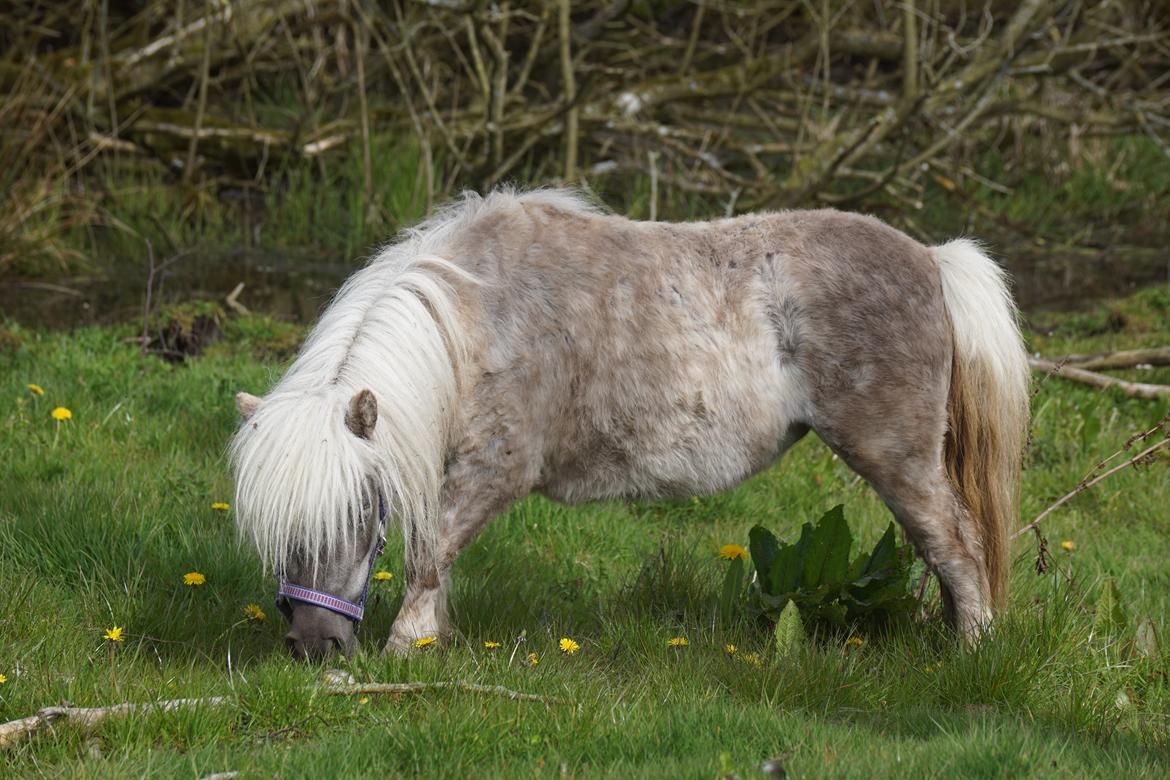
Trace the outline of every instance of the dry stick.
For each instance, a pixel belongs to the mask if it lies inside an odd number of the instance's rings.
[[[147,239],[148,272],[143,315],[143,334],[141,338],[141,349],[143,355],[151,353],[150,347],[149,324],[153,309],[152,297],[155,286],[155,278],[160,275],[174,263],[186,256],[187,250],[177,252],[162,263],[156,264],[151,240]],[[162,353],[169,352],[164,348],[160,348],[157,352]],[[160,345],[162,342],[161,327],[159,337]],[[161,280],[158,287],[161,296]]]
[[[366,683],[342,684],[327,686],[327,693],[337,695],[378,694],[398,694],[422,692],[432,690],[455,690],[494,695],[518,701],[534,701],[546,703],[564,703],[563,699],[520,692],[498,686],[493,686],[457,681],[441,681],[437,682],[402,683]]]
[[[399,94],[406,106],[415,134],[421,144],[426,185],[426,210],[428,214],[432,209],[435,191],[434,184],[433,155],[428,134],[424,130],[418,112],[408,94],[406,80],[398,67],[388,43],[381,35],[375,21],[365,13],[360,3],[356,8],[366,28],[371,31],[395,82]]]
[[[229,307],[238,313],[245,316],[249,315],[250,311],[242,304],[237,300],[245,287],[245,283],[241,280],[225,298],[225,302]]]
[[[1034,371],[1038,371],[1102,389],[1119,388],[1127,397],[1154,400],[1170,395],[1170,386],[1133,382],[1123,380],[1090,371],[1037,358],[1029,358],[1029,365]]]
[[[576,167],[577,163],[579,108],[576,104],[576,87],[571,52],[570,13],[570,0],[560,0],[559,17],[560,51],[565,105],[569,106],[565,127],[565,151],[564,178],[567,184],[573,182],[577,177]]]
[[[549,6],[544,6],[537,27],[531,38],[531,42],[519,73],[514,81],[508,97],[520,96],[527,82],[533,66],[540,51],[550,12]]]
[[[148,352],[148,346],[150,342],[149,331],[149,324],[151,309],[151,301],[156,270],[152,242],[146,238],[148,262],[148,275],[145,296],[143,316],[143,329],[140,346],[143,355]]]
[[[432,121],[461,170],[468,170],[470,166],[463,151],[459,148],[448,128],[437,105],[433,91],[427,87],[426,81],[414,53],[412,42],[408,39],[401,48],[406,59],[409,70],[423,98]],[[406,30],[406,22],[400,6],[397,2],[393,4],[396,17],[400,29]]]
[[[913,0],[904,0],[903,4],[904,18],[903,41],[903,99],[908,102],[912,101],[917,95],[918,90],[917,79],[918,63],[916,17],[916,9]]]
[[[658,156],[658,152],[652,150],[647,152],[650,171],[650,192],[649,215],[649,222],[657,221],[658,205],[658,169],[657,164]]]
[[[485,133],[490,125],[490,110],[491,88],[490,81],[477,39],[475,21],[471,15],[466,15],[464,20],[469,44],[468,48],[470,52],[482,98],[484,117]]]
[[[197,706],[218,706],[228,704],[231,700],[226,695],[202,698],[186,698],[139,704],[126,702],[102,707],[51,706],[41,709],[34,715],[0,724],[0,749],[7,748],[33,737],[59,720],[85,731],[95,728],[108,718],[126,717],[133,714],[170,711]],[[385,694],[417,693],[435,690],[454,690],[499,696],[516,701],[533,701],[545,703],[564,703],[563,699],[515,691],[501,686],[492,686],[459,681],[437,681],[439,682],[330,684],[323,687],[328,695]]]
[[[0,724],[0,750],[29,739],[58,722],[63,721],[84,731],[94,728],[109,717],[125,717],[132,714],[159,711],[167,712],[200,705],[217,706],[228,702],[228,697],[217,696],[199,699],[184,698],[143,704],[122,703],[103,707],[52,706],[41,709],[34,715]]]
[[[212,24],[208,23],[204,26],[203,47],[203,54],[201,64],[198,99],[193,132],[189,143],[183,177],[184,181],[190,181],[194,167],[196,154],[200,133],[206,110],[211,52],[211,38]],[[211,0],[207,0],[205,4],[205,18],[210,19],[212,12]]]
[[[700,0],[695,14],[690,35],[684,55],[678,72],[679,76],[684,76],[690,67],[697,44],[706,7],[706,0]]]
[[[1084,481],[1071,491],[1052,504],[1038,515],[1032,522],[1015,532],[1012,537],[1014,539],[1031,530],[1036,530],[1039,524],[1044,518],[1076,496],[1090,489],[1097,484],[1112,475],[1125,468],[1140,462],[1159,449],[1170,443],[1170,438],[1162,438],[1158,442],[1089,481]]]
[[[495,64],[489,91],[487,131],[491,141],[491,164],[497,167],[503,162],[504,136],[504,112],[507,95],[507,81],[509,54],[502,41],[505,31],[501,29],[501,35],[497,36],[489,26],[484,26],[484,37],[492,53]]]
[[[1170,347],[1157,347],[1083,355],[1067,355],[1061,360],[1062,364],[1088,370],[1114,369],[1131,368],[1143,365],[1156,366],[1165,366],[1170,365]]]
[[[364,198],[365,204],[362,224],[369,227],[376,207],[374,203],[371,142],[369,113],[364,61],[368,44],[366,38],[368,28],[362,27],[360,30],[356,24],[351,26],[354,38],[355,58],[361,129]]]
[[[489,190],[497,184],[544,136],[563,130],[563,125],[559,123],[534,130],[521,144],[516,147],[506,160],[489,175],[485,182],[485,189]]]
[[[116,102],[113,92],[114,76],[109,46],[108,13],[108,0],[103,0],[100,8],[99,21],[99,28],[102,63],[104,67],[108,96],[108,108],[110,116],[111,130],[112,134],[117,137],[119,124],[117,119]]]

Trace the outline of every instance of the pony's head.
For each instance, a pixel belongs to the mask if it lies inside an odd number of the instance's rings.
[[[235,397],[242,422],[230,447],[236,482],[236,514],[240,532],[252,540],[266,568],[275,572],[281,583],[277,604],[291,624],[284,641],[296,659],[320,660],[352,650],[374,562],[383,540],[390,495],[373,441],[378,418],[378,403],[368,388],[349,396],[333,387],[309,394],[274,393],[263,399],[242,392]]]

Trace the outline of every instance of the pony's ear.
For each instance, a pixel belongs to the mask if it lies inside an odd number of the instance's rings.
[[[236,402],[236,406],[243,421],[250,419],[260,406],[262,402],[262,399],[246,392],[238,392],[235,397]]]
[[[366,439],[371,438],[377,419],[378,410],[375,395],[368,389],[363,389],[352,397],[345,416],[345,424],[356,436]]]

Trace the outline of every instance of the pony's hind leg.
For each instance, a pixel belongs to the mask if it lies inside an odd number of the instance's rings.
[[[988,575],[978,541],[979,529],[956,495],[939,462],[917,485],[908,483],[909,474],[901,480],[871,480],[914,544],[920,555],[938,578],[945,616],[948,622],[969,640],[977,639],[990,622],[992,615],[992,603]]]
[[[937,357],[938,352],[949,358],[941,345],[934,356],[926,352],[920,356],[919,365],[939,367],[919,374],[914,382],[903,380],[892,363],[878,359],[868,369],[878,380],[863,386],[838,385],[836,393],[820,395],[813,420],[817,434],[875,489],[894,515],[919,554],[939,579],[946,618],[963,635],[974,640],[991,618],[992,599],[979,528],[952,486],[945,465],[944,445],[947,428],[948,361]],[[927,339],[917,341],[925,350]]]
[[[978,529],[953,489],[944,469],[941,436],[935,441],[925,441],[909,449],[898,447],[879,453],[864,443],[829,442],[856,472],[869,482],[893,513],[920,555],[939,579],[946,620],[968,639],[976,639],[991,619],[991,598],[987,572],[978,542]],[[879,434],[875,440],[888,445],[891,440]]]

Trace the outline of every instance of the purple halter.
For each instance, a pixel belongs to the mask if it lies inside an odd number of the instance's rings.
[[[292,621],[292,608],[289,601],[293,600],[326,609],[346,617],[360,624],[364,614],[364,606],[368,593],[370,580],[376,560],[385,545],[385,526],[387,511],[381,495],[379,495],[379,538],[370,557],[365,582],[361,596],[355,603],[338,596],[287,582],[282,577],[276,596],[275,606],[288,620]]]

